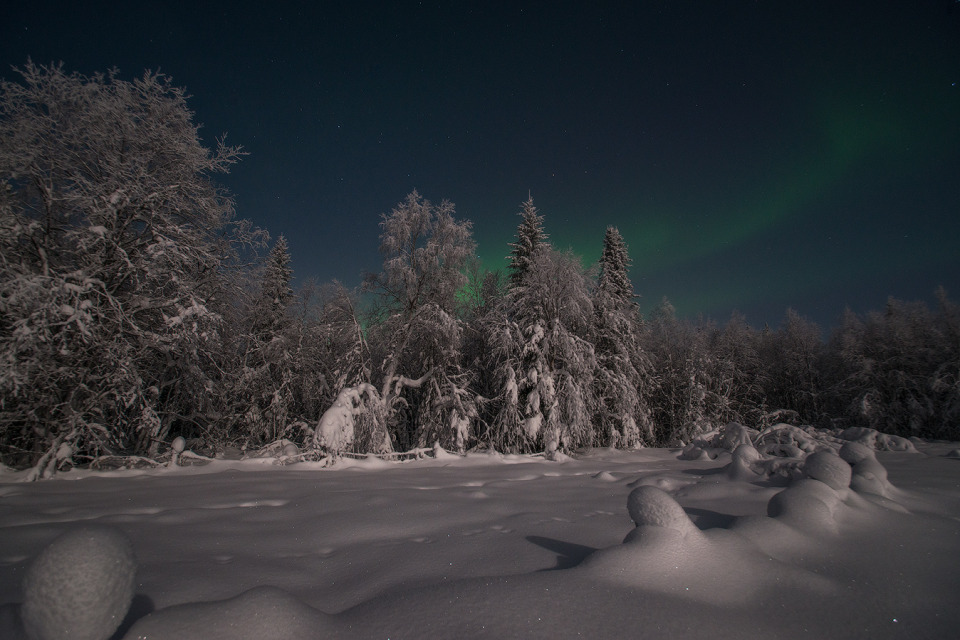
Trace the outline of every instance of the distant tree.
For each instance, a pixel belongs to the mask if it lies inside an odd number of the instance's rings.
[[[722,426],[732,421],[736,421],[753,428],[760,427],[768,412],[766,404],[768,400],[765,395],[767,372],[764,368],[761,353],[761,335],[749,325],[743,315],[735,311],[723,328],[702,327],[707,341],[708,357],[701,361],[710,368],[706,373],[708,396],[708,411],[714,425]]]
[[[276,331],[284,324],[284,319],[288,312],[288,308],[293,298],[293,292],[291,285],[293,274],[288,246],[285,236],[281,234],[276,241],[267,258],[261,285],[259,310],[262,330],[267,332]]]
[[[461,315],[469,319],[479,318],[493,310],[505,294],[507,287],[507,278],[503,270],[485,270],[478,258],[468,260],[465,271],[466,284],[461,291],[460,297],[461,307]]]
[[[219,141],[213,151],[202,145],[183,92],[163,76],[149,72],[131,82],[121,80],[117,71],[87,77],[64,73],[60,66],[37,66],[29,62],[20,72],[23,82],[0,82],[0,255],[0,343],[2,406],[0,413],[0,441],[6,462],[35,464],[42,474],[72,456],[124,452],[156,454],[158,445],[173,432],[191,433],[219,411],[213,389],[217,381],[222,311],[230,300],[224,273],[236,263],[237,244],[259,240],[247,222],[233,222],[233,202],[210,178],[240,159],[240,149]]]
[[[519,214],[523,219],[517,229],[516,242],[509,244],[512,248],[509,258],[510,281],[512,286],[518,286],[529,271],[536,254],[541,248],[549,246],[547,242],[548,236],[544,231],[543,218],[535,207],[531,196],[522,204],[522,208]]]
[[[957,370],[958,355],[956,308],[941,294],[939,308],[935,314],[922,302],[907,303],[890,297],[884,312],[871,312],[862,318],[848,311],[832,336],[828,348],[827,378],[829,382],[828,404],[832,415],[844,418],[850,424],[871,427],[883,432],[906,436],[949,438],[958,436],[955,424],[948,421],[958,410]]]
[[[721,425],[715,423],[710,407],[710,355],[705,329],[678,317],[672,304],[665,297],[652,313],[649,331],[645,334],[647,351],[651,356],[658,383],[654,389],[649,402],[653,410],[656,427],[656,440],[658,445],[678,445]]]
[[[784,321],[778,330],[767,334],[764,340],[765,373],[763,378],[766,388],[767,402],[773,410],[784,409],[796,412],[800,420],[807,424],[816,423],[822,415],[822,392],[823,386],[822,371],[824,352],[824,344],[819,326],[805,319],[792,309],[788,309]]]

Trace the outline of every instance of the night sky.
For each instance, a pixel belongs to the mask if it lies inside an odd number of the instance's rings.
[[[258,2],[204,3],[10,3],[0,24],[0,75],[13,79],[12,64],[63,62],[66,70],[89,74],[117,66],[125,79],[159,68],[193,96],[189,103],[208,143],[224,132],[251,154],[220,181],[235,194],[238,215],[289,238],[296,276],[358,284],[364,271],[378,270],[379,218],[415,188],[429,200],[456,202],[458,217],[473,220],[479,255],[487,268],[502,268],[517,226],[519,205],[531,192],[555,247],[571,247],[589,262],[598,259],[606,225],[618,225],[631,249],[633,281],[647,313],[666,295],[683,315],[702,313],[723,323],[736,308],[754,325],[779,325],[787,306],[826,326],[834,325],[846,305],[858,311],[883,308],[888,296],[932,302],[938,284],[960,300],[960,3],[953,0],[797,0],[639,1],[614,3]]]

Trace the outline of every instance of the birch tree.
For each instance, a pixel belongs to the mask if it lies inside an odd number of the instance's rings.
[[[223,271],[235,263],[237,243],[259,240],[249,223],[233,221],[233,200],[212,181],[241,157],[241,150],[218,141],[212,151],[202,144],[183,91],[160,74],[148,72],[133,81],[121,80],[117,71],[87,77],[29,63],[19,70],[21,82],[0,82],[0,255],[0,355],[2,359],[0,425],[4,459],[15,464],[36,464],[47,473],[72,456],[125,452],[155,454],[161,441],[175,431],[189,432],[200,427],[217,411],[213,388],[217,377],[222,310],[227,301]]]
[[[378,448],[389,451],[395,440],[402,448],[428,445],[437,440],[444,446],[461,446],[469,436],[470,421],[475,414],[467,373],[460,368],[459,356],[462,327],[455,313],[458,292],[467,282],[462,270],[475,251],[470,221],[456,221],[454,204],[445,200],[436,206],[414,191],[389,213],[382,216],[381,251],[383,262],[382,271],[368,280],[367,288],[380,296],[380,316],[373,331],[382,355],[379,387],[362,391],[367,404],[376,404],[378,419],[390,421],[391,439]],[[420,397],[408,399],[405,392],[412,389],[420,390]]]

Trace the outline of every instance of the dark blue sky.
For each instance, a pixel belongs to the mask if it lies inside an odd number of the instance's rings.
[[[639,1],[631,3],[245,3],[14,3],[0,25],[0,74],[13,79],[9,66],[62,60],[67,70],[89,73],[118,67],[126,78],[158,68],[193,95],[190,104],[208,139],[225,132],[251,154],[222,180],[236,196],[238,214],[289,239],[297,276],[358,283],[363,271],[378,269],[378,219],[414,188],[430,200],[452,199],[460,217],[471,219],[485,266],[499,268],[515,231],[519,204],[532,192],[555,246],[571,246],[587,260],[597,259],[607,224],[621,229],[635,261],[632,277],[646,312],[666,294],[683,314],[702,312],[722,322],[737,308],[754,324],[778,324],[788,306],[829,327],[847,305],[858,311],[881,308],[888,296],[930,300],[938,284],[960,299],[960,4],[952,0]]]

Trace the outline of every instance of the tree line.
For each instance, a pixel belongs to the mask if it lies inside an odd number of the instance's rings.
[[[44,472],[109,455],[156,457],[179,435],[197,449],[256,448],[287,439],[305,451],[329,453],[386,453],[435,446],[461,452],[475,447],[555,456],[589,446],[631,447],[676,445],[733,420],[755,427],[785,422],[833,426],[865,426],[904,436],[960,439],[960,311],[941,289],[936,309],[890,299],[885,310],[861,316],[848,311],[826,341],[820,328],[789,310],[780,328],[756,330],[737,314],[723,325],[679,318],[667,300],[641,315],[629,276],[629,250],[616,228],[607,228],[598,265],[583,266],[578,256],[551,246],[544,218],[530,198],[522,204],[506,271],[484,271],[476,259],[470,221],[458,220],[452,202],[432,203],[414,191],[381,218],[382,267],[354,291],[337,283],[307,284],[295,292],[287,242],[235,217],[234,202],[214,181],[244,154],[220,139],[212,150],[202,145],[183,91],[159,73],[124,82],[115,71],[88,77],[30,63],[20,70],[22,81],[0,83],[0,457],[5,465]]]

